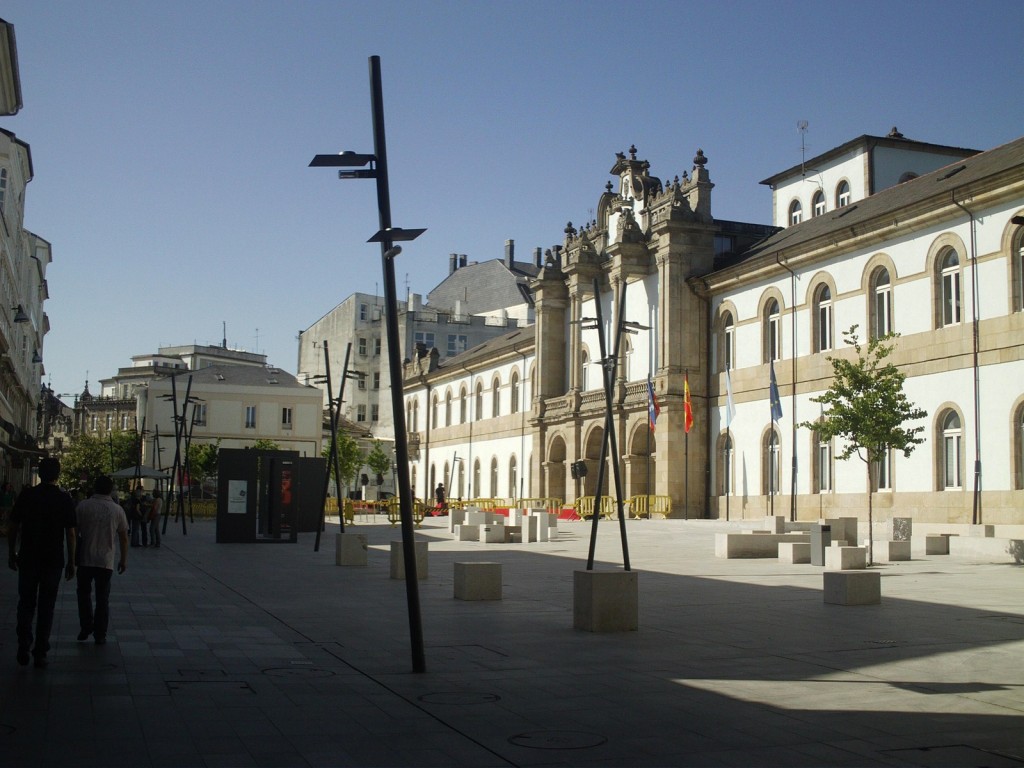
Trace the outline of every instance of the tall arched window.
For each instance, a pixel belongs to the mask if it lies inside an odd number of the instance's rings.
[[[814,447],[814,464],[813,468],[814,476],[815,492],[822,493],[833,490],[833,455],[831,442],[823,439],[819,432],[813,432],[812,436]]]
[[[589,391],[589,374],[590,364],[589,353],[585,348],[581,355],[581,380],[580,385],[582,391]]]
[[[468,399],[466,387],[462,386],[460,389],[459,400],[459,415],[460,413],[459,424],[465,424],[468,420]]]
[[[518,371],[514,370],[511,375],[510,382],[510,399],[511,403],[510,408],[510,412],[514,414],[519,412],[520,408],[520,397],[519,376]]]
[[[828,285],[823,284],[816,289],[814,297],[815,351],[826,351],[832,349],[833,343],[833,312],[831,291]]]
[[[512,455],[509,462],[509,491],[508,495],[510,499],[514,499],[518,498],[518,483],[517,460],[516,456]]]
[[[439,424],[438,418],[439,414],[439,402],[438,395],[435,393],[432,398],[431,415],[431,425],[434,429],[438,428]]]
[[[847,181],[843,181],[837,186],[836,193],[836,208],[844,207],[850,203],[850,186]]]
[[[452,394],[450,389],[446,391],[445,400],[445,426],[452,426]]]
[[[500,387],[498,378],[494,378],[492,385],[492,418],[497,418],[500,414]]]
[[[475,420],[479,420],[483,418],[484,409],[483,408],[483,382],[478,381],[476,386],[474,407],[475,413]]]
[[[951,409],[943,417],[941,423],[942,432],[941,437],[941,468],[942,488],[946,490],[953,490],[962,488],[962,429],[959,415]]]
[[[1024,227],[1019,227],[1013,237],[1011,247],[1011,268],[1012,302],[1013,311],[1024,311]]]
[[[801,223],[802,219],[802,205],[799,200],[793,200],[789,207],[789,222],[791,226]]]
[[[814,193],[812,201],[813,216],[816,217],[823,215],[825,212],[826,206],[824,193],[820,190],[819,190]]]
[[[725,312],[723,316],[723,370],[731,370],[734,366],[735,332],[734,320],[731,312]]]
[[[763,323],[764,336],[763,341],[763,363],[781,359],[781,324],[779,302],[773,298],[766,303],[764,310]]]
[[[496,457],[493,457],[491,462],[490,471],[490,498],[498,498],[498,461]]]
[[[885,267],[879,267],[873,274],[871,284],[872,296],[871,331],[873,338],[879,338],[893,332],[892,293],[889,272]]]
[[[418,403],[418,399],[415,399],[412,404],[412,432],[419,432],[418,423],[418,410],[419,412]]]
[[[954,249],[949,248],[942,253],[938,262],[940,270],[940,323],[943,327],[960,323],[961,317],[961,293],[959,256]]]
[[[472,484],[471,494],[473,498],[480,498],[482,493],[481,488],[481,466],[480,461],[478,458],[474,460]]]
[[[1018,408],[1015,416],[1013,425],[1014,435],[1014,463],[1015,473],[1014,488],[1018,490],[1024,489],[1024,404]]]

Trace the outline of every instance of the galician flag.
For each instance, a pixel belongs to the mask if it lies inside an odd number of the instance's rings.
[[[648,377],[647,383],[648,387],[649,403],[648,402],[649,422],[649,426],[652,432],[655,430],[657,417],[660,415],[660,407],[657,400],[650,377]]]
[[[685,433],[689,433],[694,421],[692,409],[690,388],[688,382],[688,372],[684,374],[684,412],[685,420],[684,424],[685,428]]]

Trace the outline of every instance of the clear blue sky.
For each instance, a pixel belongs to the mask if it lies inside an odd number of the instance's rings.
[[[229,345],[266,353],[271,363],[295,372],[298,334],[354,291],[378,292],[382,281],[378,247],[364,242],[378,229],[373,181],[339,181],[333,171],[306,167],[314,154],[373,149],[367,57],[381,55],[394,225],[429,229],[399,257],[398,284],[424,294],[445,277],[451,251],[479,260],[499,257],[511,237],[521,258],[562,241],[564,224],[589,220],[617,153],[635,144],[655,175],[665,179],[690,170],[695,149],[703,147],[714,184],[713,211],[717,218],[769,223],[771,192],[758,181],[801,161],[797,120],[808,120],[808,157],[862,134],[883,134],[896,125],[909,138],[986,150],[1024,134],[1019,2],[522,2],[318,2],[5,0],[0,14],[16,28],[25,107],[0,125],[31,145],[35,176],[27,192],[26,225],[54,246],[46,308],[52,324],[43,349],[48,379],[57,393],[80,392],[87,375],[92,385],[162,344],[219,343],[225,321]]]

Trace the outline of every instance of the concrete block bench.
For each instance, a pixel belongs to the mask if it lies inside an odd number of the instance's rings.
[[[778,545],[778,557],[781,562],[792,564],[810,563],[810,542],[780,542]]]
[[[454,562],[454,598],[468,601],[485,600],[502,600],[502,587],[501,564],[494,562]]]
[[[574,629],[595,632],[638,631],[638,575],[636,571],[612,571],[576,570],[574,576],[573,617]]]
[[[936,535],[925,535],[925,555],[950,555],[950,536],[955,534],[938,534]]]
[[[503,543],[506,541],[505,526],[500,524],[482,524],[478,526],[478,540],[483,543]]]
[[[842,571],[851,570],[861,570],[866,568],[867,556],[867,548],[847,546],[832,546],[825,549],[825,569]]]
[[[390,579],[405,579],[406,575],[402,541],[391,541],[390,552]],[[418,580],[428,579],[428,541],[414,541],[414,550],[417,576]]]
[[[481,526],[463,523],[454,526],[454,537],[456,541],[480,541],[480,536],[479,534]]]
[[[754,532],[746,533],[717,533],[715,537],[715,557],[731,559],[738,558],[778,558],[778,545],[783,542],[805,542],[809,544],[809,535],[800,533],[778,534],[767,532]]]
[[[823,599],[826,604],[849,605],[867,605],[880,603],[881,592],[880,587],[880,572],[873,570],[839,571],[827,571],[823,572]]]
[[[907,561],[911,560],[911,540],[894,540],[892,541],[880,541],[875,543],[874,548],[876,558],[881,562],[886,562]]]

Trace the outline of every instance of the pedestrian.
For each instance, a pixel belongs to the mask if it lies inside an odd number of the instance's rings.
[[[141,513],[143,491],[141,485],[137,485],[132,491],[124,507],[129,525],[130,530],[131,546],[136,547],[141,546],[142,531],[144,523]]]
[[[0,525],[6,525],[12,511],[16,496],[12,485],[9,481],[3,483],[2,489],[0,489]]]
[[[62,569],[68,581],[74,577],[76,548],[75,513],[71,496],[57,486],[60,469],[60,462],[54,458],[45,458],[40,461],[38,469],[40,484],[23,490],[14,505],[8,530],[9,554],[9,567],[18,572],[19,601],[17,610],[18,664],[27,665],[32,653],[37,668],[46,668],[55,605]],[[33,639],[32,624],[34,616],[36,620],[35,635]],[[65,545],[68,559],[65,564]]]
[[[115,540],[121,552],[116,571],[122,575],[125,571],[129,543],[127,518],[124,511],[111,497],[114,481],[108,476],[100,476],[95,480],[91,497],[80,502],[76,508],[77,528],[80,539],[77,590],[80,630],[77,639],[82,643],[92,634],[97,645],[105,644],[109,621],[109,597],[114,566]],[[92,596],[95,584],[95,610]]]
[[[161,489],[155,489],[153,493],[153,497],[149,513],[149,525],[150,545],[157,549],[160,545],[161,540],[160,529],[160,517],[162,513],[163,499],[163,495]]]
[[[446,514],[448,508],[446,498],[444,484],[439,482],[435,490],[435,500],[436,504],[434,514],[436,516],[442,516]]]

